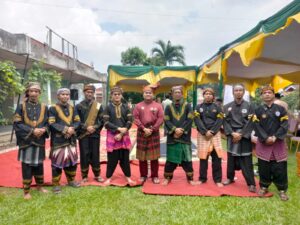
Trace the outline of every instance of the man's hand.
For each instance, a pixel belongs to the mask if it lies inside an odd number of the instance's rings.
[[[230,135],[232,135],[233,139],[232,138],[233,143],[237,143],[241,140],[242,136],[241,134],[237,132],[234,132]]]
[[[153,131],[151,130],[153,129],[145,128],[143,130],[145,134],[144,136],[147,137],[151,135]]]
[[[46,128],[34,128],[33,133],[34,136],[39,138],[40,137],[44,134],[46,130],[44,129]]]
[[[212,138],[213,136],[213,135],[212,131],[208,130],[205,135],[206,136],[206,140],[207,138],[208,140]]]
[[[268,137],[265,143],[268,145],[270,145],[274,144],[276,137],[274,140],[274,136],[270,136],[272,137]]]
[[[120,133],[116,135],[115,134],[114,138],[116,141],[120,141],[122,139],[123,135]]]
[[[95,132],[97,130],[92,126],[88,126],[87,129],[88,133],[91,134]]]
[[[118,128],[118,131],[120,131],[120,133],[124,134],[129,130],[125,127],[122,127]]]
[[[72,135],[76,132],[75,131],[74,127],[69,127],[67,131],[67,134],[71,136]]]

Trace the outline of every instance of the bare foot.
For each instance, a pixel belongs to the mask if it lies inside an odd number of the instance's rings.
[[[111,179],[110,178],[108,179],[103,183],[105,186],[109,186],[111,183],[110,184]]]
[[[40,192],[44,193],[48,193],[49,191],[42,187],[37,187],[37,190]]]
[[[81,181],[81,183],[87,183],[88,182],[88,178],[83,178]]]
[[[170,182],[170,180],[166,179],[164,179],[162,183],[162,185],[167,186]]]
[[[223,187],[224,185],[220,182],[215,184],[219,187]]]
[[[129,185],[136,185],[136,181],[133,181],[131,178],[127,177],[126,178]]]
[[[26,193],[25,195],[24,193],[24,199],[26,200],[30,200],[32,197],[30,193]]]
[[[193,186],[201,184],[200,183],[200,181],[195,181],[191,180],[187,182],[192,185],[193,185]]]

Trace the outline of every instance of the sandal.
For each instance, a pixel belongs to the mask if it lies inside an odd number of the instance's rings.
[[[268,188],[264,187],[262,187],[258,192],[258,193],[259,196],[263,196],[267,194],[268,192]]]
[[[156,177],[152,178],[153,185],[154,184],[159,184],[160,182],[159,178],[157,177]]]
[[[286,201],[290,199],[289,198],[286,193],[285,191],[280,191],[279,194],[280,198],[282,201]]]

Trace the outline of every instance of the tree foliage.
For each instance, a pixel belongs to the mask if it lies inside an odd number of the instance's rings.
[[[168,41],[167,44],[162,40],[159,40],[154,43],[158,45],[158,47],[154,47],[152,50],[152,55],[161,59],[165,66],[170,65],[171,65],[175,62],[176,62],[182,65],[186,65],[185,64],[184,47],[180,45],[172,45],[171,41]]]
[[[61,87],[62,75],[56,71],[54,70],[48,70],[44,69],[44,64],[41,60],[40,62],[35,62],[33,63],[31,68],[28,72],[27,82],[26,83],[34,81],[39,82],[44,91],[46,90],[46,86],[48,81],[51,81],[55,88],[59,88]]]
[[[143,65],[147,58],[147,54],[141,49],[138,47],[131,47],[133,48],[128,48],[126,51],[121,53],[121,63],[124,65],[133,65],[131,66],[138,65]]]
[[[295,90],[282,98],[281,100],[285,101],[288,104],[289,110],[293,112],[295,110],[300,110],[300,90],[298,89]]]
[[[0,112],[0,125],[7,124],[8,120],[4,118],[3,119],[3,114],[1,110],[1,107],[3,107],[3,103],[6,99],[8,97],[13,96],[16,94],[22,93],[24,91],[24,87],[22,84],[22,79],[20,74],[16,69],[12,61],[0,61]]]

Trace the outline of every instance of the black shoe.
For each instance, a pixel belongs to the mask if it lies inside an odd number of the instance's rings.
[[[58,194],[61,193],[61,187],[59,186],[54,186],[52,191],[53,191],[54,194]]]
[[[248,187],[248,191],[254,193],[256,193],[257,189],[256,191],[256,186],[252,185],[249,185]]]
[[[236,181],[228,179],[224,181],[223,184],[224,185],[228,185],[235,182]]]
[[[75,181],[70,181],[68,184],[68,186],[76,188],[80,187],[80,183],[79,183]]]

